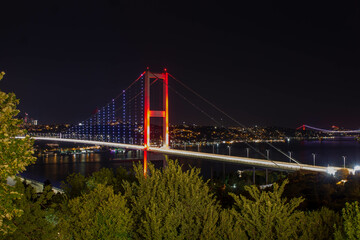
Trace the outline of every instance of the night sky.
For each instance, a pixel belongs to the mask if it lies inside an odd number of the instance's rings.
[[[141,1],[133,0],[119,1],[113,0],[89,1],[15,1],[0,4],[0,71],[5,71],[6,75],[0,84],[1,91],[15,92],[21,103],[19,107],[22,113],[26,112],[41,123],[75,123],[88,117],[94,109],[108,102],[125,88],[148,67],[157,72],[166,67],[170,73],[211,101],[242,123],[249,126],[255,125],[297,127],[303,123],[326,128],[336,125],[354,129],[360,127],[359,95],[360,65],[360,4],[356,1],[319,2],[311,1],[210,1]],[[170,104],[170,123],[185,122],[200,124],[213,124],[205,117],[190,110],[191,106],[179,99]]]

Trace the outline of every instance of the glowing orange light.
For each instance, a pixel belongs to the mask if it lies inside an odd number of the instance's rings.
[[[150,117],[163,117],[164,118],[166,116],[165,111],[150,111]]]
[[[147,174],[147,155],[148,151],[145,150],[144,153],[144,175],[146,178]]]
[[[168,147],[169,145],[169,124],[168,111],[169,107],[168,96],[168,73],[165,73],[164,86],[165,84],[165,128],[164,126],[165,132],[165,146]],[[166,72],[166,69],[165,70]]]
[[[146,142],[149,146],[150,144],[150,110],[147,110],[147,124],[146,128],[147,134],[147,138]]]

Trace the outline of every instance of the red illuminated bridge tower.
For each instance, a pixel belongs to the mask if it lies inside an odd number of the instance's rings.
[[[144,175],[147,171],[147,151],[150,146],[150,119],[153,117],[163,118],[163,148],[169,148],[169,125],[168,110],[169,106],[168,101],[168,74],[165,68],[164,73],[151,73],[148,68],[145,73],[144,96]],[[150,91],[151,79],[157,80],[162,80],[163,84],[162,83],[163,95],[163,105],[162,103],[163,108],[162,110],[152,111],[150,108]]]

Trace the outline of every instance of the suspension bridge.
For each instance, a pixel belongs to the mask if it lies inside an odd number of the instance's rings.
[[[297,130],[303,130],[303,131],[307,130],[311,130],[325,133],[336,134],[352,134],[350,133],[358,134],[360,133],[360,129],[356,130],[332,130],[319,128],[303,124],[299,128],[298,126]],[[333,128],[338,128],[335,126],[333,126]]]
[[[199,152],[174,149],[170,148],[169,129],[169,78],[179,83],[211,105],[216,109],[230,118],[226,113],[198,94],[193,90],[167,72],[166,69],[161,73],[154,73],[147,69],[125,89],[117,96],[100,109],[96,109],[90,117],[59,134],[50,136],[41,136],[31,133],[31,137],[36,140],[49,141],[65,142],[96,145],[144,151],[144,175],[147,171],[148,152],[158,153],[166,155],[199,158],[217,161],[236,163],[259,167],[267,169],[286,170],[294,171],[299,170],[305,170],[319,172],[335,173],[341,167],[328,167],[303,164],[288,156],[291,162],[274,161],[267,159],[259,159],[210,153]],[[161,129],[151,131],[151,119],[156,119],[161,121]],[[240,123],[233,119],[236,123]]]

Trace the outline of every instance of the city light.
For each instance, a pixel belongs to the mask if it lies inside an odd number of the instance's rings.
[[[331,175],[335,175],[336,171],[337,170],[333,167],[327,167],[327,173]]]
[[[352,172],[352,174],[356,174],[357,171],[360,171],[360,165],[356,165],[355,167],[354,165],[354,168]]]

